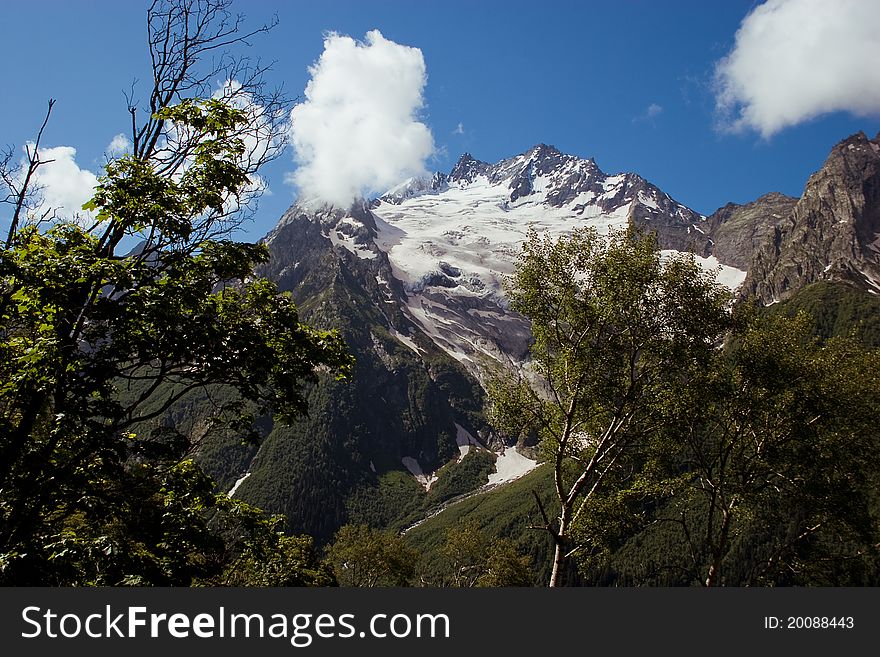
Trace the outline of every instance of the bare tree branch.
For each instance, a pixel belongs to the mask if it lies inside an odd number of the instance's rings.
[[[36,191],[32,187],[33,177],[39,167],[50,161],[40,161],[39,148],[43,133],[48,123],[55,101],[54,99],[49,99],[46,115],[38,132],[33,146],[29,145],[25,147],[27,166],[23,177],[19,182],[14,174],[8,167],[12,159],[12,149],[9,149],[9,154],[4,154],[2,162],[2,180],[8,191],[4,202],[12,201],[14,209],[8,233],[4,244],[7,249],[12,245],[20,224],[23,212],[28,208],[28,201]]]

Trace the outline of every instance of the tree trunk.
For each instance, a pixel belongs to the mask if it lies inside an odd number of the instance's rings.
[[[718,542],[713,552],[713,557],[708,570],[705,586],[710,587],[719,586],[721,582],[721,571],[723,559],[726,549],[728,538],[731,519],[731,514],[729,509],[725,509],[722,513],[722,520]]]
[[[548,586],[553,587],[562,586],[561,581],[567,560],[566,556],[567,542],[566,540],[569,527],[571,509],[564,504],[559,520],[559,526],[557,532],[553,533],[554,545],[554,554],[553,565],[550,580]]]

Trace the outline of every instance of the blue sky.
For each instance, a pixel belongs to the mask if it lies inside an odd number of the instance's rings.
[[[254,25],[277,13],[280,23],[270,34],[254,39],[251,54],[276,62],[271,77],[293,96],[302,95],[311,75],[307,69],[321,57],[326,32],[333,31],[361,40],[375,28],[388,40],[420,49],[428,75],[417,117],[433,134],[434,152],[425,163],[426,169],[448,171],[463,151],[490,162],[517,154],[542,141],[579,156],[592,157],[605,172],[635,171],[693,209],[707,214],[728,201],[747,202],[771,190],[799,196],[807,177],[819,167],[833,144],[860,129],[873,137],[880,129],[880,104],[859,89],[878,88],[873,79],[854,79],[833,98],[810,96],[808,87],[836,73],[810,62],[811,52],[821,53],[822,63],[840,53],[844,61],[852,24],[869,24],[880,15],[880,5],[870,0],[854,0],[851,24],[841,23],[837,37],[813,46],[796,41],[814,28],[801,22],[816,0],[776,0],[775,29],[782,29],[781,48],[790,48],[792,69],[775,73],[803,80],[792,94],[771,77],[757,85],[751,115],[736,113],[749,102],[751,77],[760,78],[767,61],[786,58],[743,40],[742,56],[730,70],[728,92],[747,76],[725,124],[716,107],[720,94],[715,67],[737,47],[736,35],[745,17],[761,3],[746,1],[601,2],[548,0],[541,2],[359,0],[312,2],[249,0],[236,5]],[[146,1],[36,1],[4,3],[0,39],[3,46],[4,102],[0,104],[0,143],[20,145],[33,137],[43,117],[47,97],[58,99],[43,145],[75,147],[77,167],[98,173],[109,142],[129,127],[123,91],[148,74],[144,30]],[[243,237],[256,240],[273,226],[297,193],[284,177],[297,168],[290,150],[263,171],[271,191]],[[878,68],[855,59],[838,64],[856,70]],[[868,51],[876,45],[867,34]]]

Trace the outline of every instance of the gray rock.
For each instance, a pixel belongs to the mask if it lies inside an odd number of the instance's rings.
[[[773,233],[758,249],[742,289],[743,294],[753,294],[766,304],[782,300],[804,286],[820,280],[845,281],[862,288],[877,291],[880,287],[880,239],[880,140],[869,138],[861,132],[844,140],[835,146],[821,169],[809,178],[802,196],[788,216],[775,227]]]
[[[756,253],[761,246],[773,239],[776,228],[786,220],[796,205],[798,199],[776,192],[772,192],[744,205],[729,203],[706,218],[713,244],[711,253],[722,263],[748,271]]]

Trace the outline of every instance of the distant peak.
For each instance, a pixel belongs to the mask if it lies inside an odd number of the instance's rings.
[[[540,143],[531,149],[536,155],[541,156],[551,154],[556,155],[561,153],[555,146],[542,143]]]
[[[469,153],[465,152],[460,158],[449,174],[449,181],[460,181],[473,182],[478,175],[484,174],[490,164],[476,159]]]
[[[342,204],[331,203],[317,196],[301,196],[295,200],[291,208],[309,214],[320,214],[324,215],[337,214],[348,214],[362,211],[369,205],[364,197],[358,197],[348,203]]]
[[[832,148],[820,172],[829,173],[846,177],[859,176],[856,172],[861,170],[862,166],[868,162],[876,162],[880,156],[880,143],[867,137],[864,132],[860,131],[842,140]],[[845,165],[841,162],[851,162]]]

